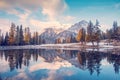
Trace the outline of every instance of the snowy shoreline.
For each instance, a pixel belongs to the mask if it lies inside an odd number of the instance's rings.
[[[90,49],[94,50],[92,49],[96,50],[100,49],[98,50],[109,49],[116,49],[114,48],[120,49],[120,46],[106,45],[102,43],[101,42],[99,46],[94,45],[96,46],[93,46],[89,43],[85,44],[87,45],[82,45],[79,43],[68,43],[66,44],[47,44],[35,45],[31,45],[17,46],[0,46],[0,50],[6,50],[19,49],[59,49],[72,50],[92,50]]]

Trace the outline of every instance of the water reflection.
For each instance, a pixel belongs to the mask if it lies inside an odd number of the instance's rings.
[[[6,76],[12,77],[17,74],[21,74],[20,78],[21,77],[23,77],[23,75],[28,75],[28,78],[25,77],[26,80],[29,79],[30,75],[33,73],[36,75],[31,77],[33,78],[31,79],[38,77],[38,79],[42,79],[44,76],[44,79],[43,80],[51,74],[54,75],[58,73],[54,70],[61,70],[63,67],[66,70],[68,69],[68,73],[67,71],[62,71],[62,73],[65,72],[71,76],[73,75],[72,69],[73,70],[75,71],[77,69],[84,71],[88,71],[91,76],[96,73],[97,73],[97,76],[104,73],[107,70],[103,69],[108,63],[109,67],[111,67],[112,65],[113,68],[109,68],[114,70],[114,73],[109,73],[108,77],[113,74],[119,74],[120,64],[120,57],[119,52],[107,52],[91,51],[87,51],[65,50],[56,50],[38,49],[34,49],[32,50],[10,50],[0,51],[0,80],[5,79],[7,79]],[[69,79],[67,76],[67,78],[64,76],[59,76],[58,78],[62,80]],[[23,70],[25,72],[24,74],[18,73],[19,70]],[[46,76],[46,74],[50,69],[52,69],[52,71],[49,71],[49,72]],[[2,67],[5,70],[3,71],[2,72]],[[76,77],[72,77],[70,80],[73,78],[75,78]],[[56,78],[53,79],[56,80]],[[8,68],[9,65],[9,70]],[[42,75],[37,75],[40,74]],[[43,74],[44,72],[45,74]],[[61,73],[60,75],[62,75]],[[22,79],[24,80],[24,78]],[[63,78],[60,78],[61,77]]]

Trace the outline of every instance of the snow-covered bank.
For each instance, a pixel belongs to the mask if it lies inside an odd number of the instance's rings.
[[[44,47],[53,47],[66,48],[120,48],[120,46],[106,45],[104,43],[100,43],[98,47],[96,43],[93,47],[91,43],[87,43],[86,45],[82,45],[79,43],[67,43],[65,44],[44,44],[39,46]]]
[[[107,50],[110,49],[108,50],[112,49],[116,49],[114,48],[120,49],[120,46],[106,45],[104,43],[100,43],[99,46],[96,46],[96,43],[95,46],[91,46],[93,45],[90,43],[85,44],[87,45],[82,45],[79,43],[67,43],[65,44],[48,44],[36,45],[32,45],[18,46],[2,46],[1,45],[0,50],[4,50],[17,49],[59,49],[72,50],[99,50],[97,49],[102,50]]]

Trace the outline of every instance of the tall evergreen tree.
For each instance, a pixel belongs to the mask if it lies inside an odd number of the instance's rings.
[[[87,28],[87,31],[88,35],[92,36],[90,35],[92,35],[94,26],[92,22],[90,20]]]
[[[34,32],[32,40],[33,45],[34,44],[38,44],[39,43],[39,39],[38,32]]]
[[[96,20],[96,24],[94,26],[93,23],[90,21],[88,26],[87,29],[86,41],[92,42],[93,46],[94,45],[94,41],[95,43],[96,41],[98,46],[99,44],[100,39],[101,31],[99,27],[100,27],[98,20]]]
[[[26,29],[25,27],[24,39],[25,44],[30,44],[30,40],[31,36],[29,27],[27,27]]]
[[[118,28],[117,21],[114,21],[113,24],[113,33],[116,33],[117,31],[117,26]]]
[[[4,46],[4,35],[2,33],[1,40],[1,45]]]
[[[38,32],[35,32],[35,43],[38,44],[39,44],[39,39]]]
[[[17,27],[15,39],[15,44],[18,45],[19,45],[20,41],[19,39],[20,37],[20,30],[18,25]]]
[[[99,27],[100,27],[98,20],[96,20],[96,23],[94,27],[94,33],[93,34],[95,35],[93,35],[95,39],[95,40],[97,43],[97,45],[99,45],[101,33],[101,31]]]
[[[87,34],[85,39],[87,40],[85,41],[92,42],[93,46],[94,44],[94,43],[92,39],[94,38],[92,38],[93,36],[93,32],[94,26],[92,22],[90,20],[87,28]]]
[[[84,28],[83,28],[81,29],[80,29],[78,34],[77,37],[77,41],[82,42],[82,45],[84,41],[85,43],[85,40],[86,32]]]
[[[20,33],[19,41],[20,39],[19,45],[23,45],[24,43],[24,39],[22,26],[21,24],[20,28],[20,32],[19,35]]]
[[[113,22],[112,35],[112,39],[118,39],[118,28],[117,21],[115,21]]]
[[[1,44],[2,38],[1,31],[0,29],[0,46]]]
[[[14,23],[12,23],[11,26],[9,34],[9,43],[10,45],[14,45],[15,43],[15,27],[16,27]]]
[[[6,33],[4,43],[5,45],[9,45],[9,36],[7,31]]]

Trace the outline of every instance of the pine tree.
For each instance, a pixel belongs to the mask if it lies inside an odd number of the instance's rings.
[[[116,39],[117,41],[118,37],[118,28],[117,21],[115,21],[113,22],[112,35],[112,39]]]
[[[5,45],[9,45],[9,36],[7,31],[6,33],[4,43]]]
[[[94,27],[92,22],[90,20],[87,28],[87,34],[91,36],[92,36],[93,30]]]
[[[38,32],[36,32],[36,39],[35,37],[36,41],[36,44],[39,44],[39,39]]]
[[[20,29],[20,34],[19,41],[20,39],[19,45],[23,45],[24,43],[24,39],[22,26],[21,24]]]
[[[1,44],[2,38],[1,33],[1,29],[0,31],[0,46]]]
[[[118,36],[118,40],[120,41],[120,27],[119,25],[117,32]]]
[[[106,34],[108,41],[109,44],[112,37],[112,29],[108,30],[106,30]]]
[[[43,43],[42,42],[42,40],[40,36],[39,37],[39,44]]]
[[[87,34],[85,38],[86,42],[92,42],[93,46],[94,45],[93,36],[93,32],[94,26],[92,22],[90,20],[87,28]]]
[[[114,21],[113,24],[113,33],[116,33],[117,32],[117,28],[118,26],[116,21]]]
[[[100,27],[98,20],[96,20],[96,23],[94,27],[94,33],[93,34],[95,35],[93,35],[95,39],[95,40],[97,43],[97,45],[99,45],[101,33],[101,31],[99,27]]]
[[[15,27],[16,27],[14,23],[12,23],[11,26],[9,34],[9,43],[10,45],[14,45],[15,43]]]
[[[20,40],[20,30],[18,25],[17,27],[15,39],[15,44],[18,45],[19,45],[20,41],[19,38]]]
[[[84,28],[80,29],[76,39],[78,42],[82,42],[82,45],[84,41],[85,43],[85,40],[86,32]]]
[[[4,35],[2,33],[1,40],[1,45],[4,46]]]
[[[25,27],[24,39],[25,44],[30,44],[30,40],[31,36],[29,27],[27,27],[26,29]]]
[[[36,35],[36,33],[34,31],[33,38],[33,44],[35,44],[36,40],[35,41]]]

